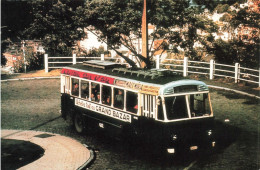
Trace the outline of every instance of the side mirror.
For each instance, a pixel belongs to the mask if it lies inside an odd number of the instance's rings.
[[[160,99],[157,99],[156,103],[157,101],[157,103],[155,104],[160,105],[161,101]]]

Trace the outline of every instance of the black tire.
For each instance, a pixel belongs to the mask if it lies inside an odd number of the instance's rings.
[[[74,127],[77,133],[81,134],[84,133],[85,128],[84,123],[83,117],[82,114],[78,113],[76,115],[75,113],[74,120]]]

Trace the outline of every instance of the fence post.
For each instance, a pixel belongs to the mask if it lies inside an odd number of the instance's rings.
[[[104,61],[104,54],[101,54],[101,61]]]
[[[214,79],[215,63],[215,62],[212,58],[210,61],[210,80]]]
[[[48,54],[44,54],[44,58],[45,68],[45,73],[48,73]]]
[[[188,57],[184,57],[183,64],[183,75],[185,78],[188,74]]]
[[[239,71],[240,64],[239,63],[235,63],[235,83],[238,83],[239,77],[240,76]]]
[[[160,69],[160,56],[158,54],[156,57],[156,69]]]
[[[73,65],[76,64],[76,54],[73,54]]]

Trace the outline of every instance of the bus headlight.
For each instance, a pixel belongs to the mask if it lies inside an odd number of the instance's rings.
[[[212,130],[208,130],[207,132],[208,136],[211,136],[212,134]]]
[[[169,148],[168,147],[167,152],[171,154],[175,153],[175,149],[173,148]]]
[[[212,147],[215,147],[216,144],[214,140],[212,143]]]
[[[175,140],[177,140],[177,135],[174,135],[173,133],[172,138],[173,142]]]

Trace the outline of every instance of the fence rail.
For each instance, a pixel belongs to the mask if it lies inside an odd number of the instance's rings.
[[[102,53],[100,57],[77,57],[76,54],[73,54],[73,56],[69,56],[53,57],[49,57],[48,54],[45,54],[44,57],[45,73],[49,72],[49,69],[57,69],[62,68],[66,66],[79,63],[83,63],[83,61],[88,60],[94,59],[97,60],[110,60],[115,61],[119,63],[123,63],[124,61],[124,59],[122,58],[117,58],[105,57]]]
[[[163,63],[161,62],[159,56],[156,59],[156,69],[166,68],[175,72],[182,72],[184,77],[188,76],[188,74],[195,74],[208,75],[210,80],[212,80],[216,77],[221,77],[234,79],[235,83],[242,81],[257,84],[260,88],[260,67],[258,70],[249,68],[241,67],[239,63],[235,63],[235,65],[231,65],[216,63],[213,59],[209,62],[193,61],[189,61],[187,57],[183,59],[165,59]],[[116,58],[104,57],[104,53],[99,57],[77,57],[74,53],[72,57],[48,57],[48,54],[45,54],[45,72],[49,72],[49,69],[58,68],[63,68],[64,66],[79,63],[83,63],[83,61],[87,59],[106,60],[115,60],[118,62],[123,63],[125,59],[121,58]]]
[[[163,68],[167,68],[173,71],[180,72],[182,72],[184,77],[185,77],[189,74],[199,74],[208,75],[211,80],[215,77],[221,77],[234,79],[235,83],[237,83],[241,81],[248,82],[256,84],[260,87],[260,67],[258,70],[249,68],[241,67],[239,63],[235,63],[235,65],[231,65],[216,63],[215,63],[214,59],[209,62],[193,61],[189,61],[187,57],[186,56],[183,60],[175,59],[165,59],[163,64],[158,57],[156,60],[156,68],[158,69]]]

